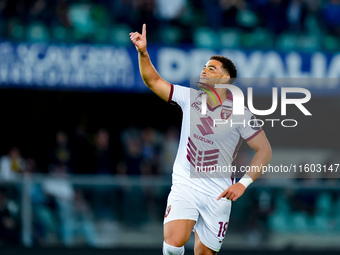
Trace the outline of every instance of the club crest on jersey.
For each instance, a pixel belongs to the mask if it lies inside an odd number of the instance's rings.
[[[220,113],[221,119],[226,120],[229,118],[232,113],[232,110],[226,109],[227,108],[222,108],[221,111],[221,115]]]
[[[171,205],[170,205],[168,206],[167,207],[165,213],[165,217],[164,215],[165,219],[169,214],[171,209]]]

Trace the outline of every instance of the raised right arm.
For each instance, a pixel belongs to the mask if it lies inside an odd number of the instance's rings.
[[[142,34],[138,33],[139,32],[130,33],[130,38],[136,48],[138,52],[139,67],[142,78],[145,84],[157,95],[164,100],[168,102],[169,98],[171,89],[171,84],[160,77],[160,76],[152,64],[149,55],[147,51],[146,26],[147,25],[143,24]]]

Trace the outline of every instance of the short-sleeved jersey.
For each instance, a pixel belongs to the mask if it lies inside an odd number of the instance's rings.
[[[232,170],[242,139],[249,141],[263,130],[252,123],[256,121],[252,113],[245,107],[245,115],[234,115],[232,112],[232,101],[228,99],[224,101],[222,105],[212,108],[207,105],[207,111],[205,115],[202,114],[202,96],[205,92],[177,85],[171,85],[171,91],[169,101],[174,101],[182,108],[183,115],[179,147],[177,153],[173,168],[172,180],[173,184],[182,184],[187,185],[199,191],[211,196],[216,197],[224,190],[233,184],[233,174]]]

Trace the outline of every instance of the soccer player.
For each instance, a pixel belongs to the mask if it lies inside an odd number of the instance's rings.
[[[171,84],[160,77],[150,60],[147,50],[146,25],[144,23],[141,34],[137,32],[130,33],[130,38],[137,50],[140,72],[144,82],[154,93],[167,102],[175,101],[182,108],[183,114],[180,142],[173,169],[171,192],[168,197],[164,221],[164,231],[163,254],[168,255],[184,255],[184,244],[189,240],[191,232],[195,231],[195,255],[208,255],[217,254],[221,247],[228,225],[232,201],[236,201],[244,192],[248,185],[254,181],[261,173],[262,166],[267,165],[271,158],[271,147],[261,127],[246,124],[255,121],[253,116],[246,108],[244,116],[232,114],[232,101],[228,100],[226,88],[216,88],[215,84],[231,83],[236,79],[237,71],[231,60],[222,56],[212,56],[203,69],[200,76],[199,86],[203,91]],[[247,140],[248,145],[256,152],[247,172],[238,182],[234,184],[233,172],[228,171],[209,179],[209,171],[199,170],[204,166],[214,172],[217,166],[229,166],[233,165],[241,139]],[[206,93],[213,96],[206,97],[207,107],[206,115],[202,115],[201,111],[202,103],[202,96]],[[239,125],[214,125],[213,119],[229,120]],[[217,100],[222,102],[218,105],[214,104]],[[193,169],[197,171],[195,176]]]

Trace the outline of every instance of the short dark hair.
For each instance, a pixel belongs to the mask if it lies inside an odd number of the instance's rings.
[[[227,71],[230,76],[229,84],[233,83],[236,80],[237,76],[237,70],[234,64],[229,58],[223,56],[217,55],[215,55],[210,57],[210,60],[216,60],[222,63],[222,68]]]

